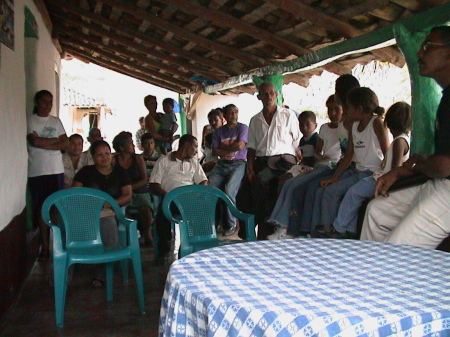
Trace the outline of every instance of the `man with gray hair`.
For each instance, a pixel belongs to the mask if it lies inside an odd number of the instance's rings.
[[[277,93],[273,84],[269,82],[263,82],[258,89],[258,99],[262,101],[263,107],[262,111],[253,117],[250,122],[248,135],[246,176],[251,185],[251,204],[252,212],[255,216],[256,224],[262,225],[273,209],[276,199],[278,180],[279,176],[285,172],[273,169],[268,167],[269,158],[278,155],[284,155],[288,158],[294,158],[301,136],[298,121],[294,112],[276,105]],[[261,238],[265,235],[259,232],[259,237]]]

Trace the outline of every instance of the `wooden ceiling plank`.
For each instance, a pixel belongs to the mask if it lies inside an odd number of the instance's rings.
[[[101,36],[107,36],[113,41],[121,45],[126,47],[135,49],[144,54],[148,54],[163,60],[164,59],[169,60],[173,63],[178,65],[188,70],[193,71],[187,67],[191,64],[187,63],[187,64],[181,60],[179,58],[167,55],[163,55],[157,51],[149,49],[137,44],[130,40],[116,36],[106,31],[91,26],[91,30],[97,34]],[[192,72],[201,74],[204,76],[210,76],[207,78],[212,78],[216,76],[203,70],[199,69],[201,71],[194,71]],[[76,21],[71,23],[71,20],[66,17],[64,20],[72,24],[81,26],[84,24]],[[198,67],[192,66],[196,69]],[[89,34],[85,37],[88,38]]]
[[[209,4],[209,8],[213,9],[217,9],[216,10],[223,6],[228,0],[211,0]]]
[[[186,78],[190,75],[179,70],[179,68],[174,68],[164,63],[157,62],[149,58],[144,56],[140,56],[132,52],[125,48],[120,48],[116,46],[108,45],[101,46],[102,50],[106,49],[112,52],[116,52],[129,58],[132,58],[138,61],[149,65],[157,69],[161,69],[175,76],[178,76],[182,78]],[[81,47],[85,45],[92,48],[99,44],[92,42],[84,41],[70,34],[69,37],[60,37],[60,41],[68,41],[72,43],[79,43]],[[70,30],[68,29],[63,31],[69,34]]]
[[[142,46],[137,44],[132,41],[115,35],[102,29],[96,28],[91,25],[91,31],[101,36],[106,36],[117,43],[126,47],[132,48],[142,53],[151,55],[162,60],[166,59],[167,60],[184,68],[195,73],[201,74],[204,76],[210,76],[207,78],[213,78],[217,76],[208,72],[189,63],[184,62],[178,58],[173,56],[168,55],[164,55],[156,51]],[[80,27],[84,24],[77,21],[73,21],[65,17],[63,20],[70,23],[76,27]],[[194,68],[200,71],[193,71]],[[187,67],[192,65],[192,68]],[[89,34],[85,37],[88,38]],[[220,76],[219,78],[223,80]]]
[[[231,15],[216,10],[210,9],[201,5],[194,1],[176,0],[160,0],[158,1],[176,6],[184,12],[192,14],[200,18],[207,18],[217,25],[224,27],[238,30],[245,34],[253,37],[258,40],[262,40],[268,44],[280,49],[281,50],[285,50],[297,55],[304,55],[309,51],[283,38],[268,31],[256,27],[243,20],[241,20]]]
[[[104,3],[128,13],[140,19],[145,20],[157,26],[158,28],[173,32],[176,35],[189,41],[191,41],[208,50],[215,50],[216,52],[234,59],[239,59],[243,62],[251,66],[259,65],[260,66],[266,63],[264,59],[252,54],[245,53],[235,48],[221,44],[205,38],[156,16],[150,14],[144,10],[137,8],[133,8],[121,1],[113,0],[103,0]]]
[[[351,18],[365,14],[372,11],[386,6],[389,4],[389,0],[367,0],[365,1],[364,1],[359,4],[350,6],[346,9],[338,13],[338,17]]]
[[[95,5],[94,11],[95,12],[93,13],[100,14],[102,9],[103,3],[101,1],[97,1]]]
[[[174,84],[180,87],[190,88],[191,84],[187,81],[181,80],[171,76],[166,75],[154,70],[139,65],[135,63],[114,55],[113,53],[109,53],[105,51],[100,52],[94,48],[90,47],[83,43],[82,47],[87,51],[93,53],[98,52],[102,59],[105,57],[112,61],[138,70],[141,72],[146,73],[161,80]],[[73,48],[77,49],[76,43],[73,43],[66,39],[64,44],[69,45]]]
[[[71,54],[76,57],[79,57],[90,62],[106,68],[131,77],[136,78],[148,83],[170,90],[181,93],[185,92],[185,89],[172,84],[161,81],[157,81],[150,77],[136,71],[131,70],[116,64],[104,60],[98,59],[87,53],[80,50],[74,49],[69,46],[64,46],[65,49]]]
[[[149,37],[145,34],[141,34],[125,27],[120,27],[120,29],[116,27],[117,30],[127,35],[140,38],[145,45],[153,47],[156,46],[171,53],[176,54],[185,59],[194,61],[200,64],[230,75],[236,75],[239,73],[234,69],[218,62],[202,57],[194,53],[190,53],[153,38]],[[189,67],[190,70],[212,79],[222,81],[224,78],[212,71],[206,75],[207,72],[203,69],[191,63],[181,60],[177,57],[160,53],[153,49],[151,51],[143,47],[141,48],[147,50],[147,53],[151,54],[158,58],[165,59],[184,68]],[[64,10],[69,13],[73,13],[76,15],[83,15],[100,24],[109,27],[113,24],[108,20],[96,15],[65,3]],[[102,35],[107,35],[110,39],[114,40],[118,43],[129,45],[131,43],[127,39],[120,37],[109,32],[102,28],[96,28],[97,34]],[[60,17],[63,22],[67,19],[69,19],[72,26],[83,28],[87,26],[79,22],[79,20],[68,18],[67,14],[53,11],[53,15]],[[58,5],[58,3],[53,0],[47,1]],[[135,42],[131,47],[137,49]],[[89,27],[97,27],[99,26],[89,25]]]
[[[301,17],[315,24],[322,25],[331,30],[336,31],[341,35],[347,38],[352,38],[363,34],[365,33],[348,23],[313,8],[298,1],[272,0],[264,0],[271,3],[277,5],[284,10],[289,12],[296,17]],[[380,57],[384,60],[396,65],[400,66],[401,62],[398,61],[403,59],[403,55],[395,48],[384,49],[386,50],[380,53],[376,50],[371,51],[373,54]]]

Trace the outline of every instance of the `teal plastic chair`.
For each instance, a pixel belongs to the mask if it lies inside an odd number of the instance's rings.
[[[95,189],[80,187],[55,192],[46,199],[42,207],[42,217],[44,222],[52,228],[53,234],[54,293],[55,299],[56,325],[63,327],[65,300],[67,285],[67,275],[69,267],[74,264],[105,264],[106,276],[106,300],[110,302],[113,298],[113,262],[120,261],[124,275],[124,281],[127,281],[127,274],[126,263],[129,258],[132,263],[136,285],[140,313],[145,314],[141,261],[137,233],[136,222],[125,218],[120,208],[112,197],[106,193]],[[100,234],[100,213],[105,202],[114,210],[119,227],[119,244],[117,248],[110,248],[104,247]],[[50,210],[55,205],[58,216],[57,225],[51,221]]]
[[[219,200],[223,200],[232,213],[245,227],[246,241],[256,241],[254,219],[254,215],[246,214],[239,211],[229,197],[222,191],[214,187],[201,185],[191,185],[177,188],[171,191],[164,196],[162,206],[162,210],[165,216],[172,224],[172,229],[175,223],[179,223],[180,229],[180,241],[179,258],[183,257],[194,252],[213,247],[226,244],[242,242],[243,241],[222,240],[218,240],[215,226],[216,206]],[[179,213],[173,212],[172,203],[178,208]]]

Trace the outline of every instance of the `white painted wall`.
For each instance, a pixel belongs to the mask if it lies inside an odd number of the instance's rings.
[[[39,37],[35,46],[36,54],[36,62],[39,66],[35,73],[35,87],[39,89],[46,89],[55,93],[56,83],[55,66],[59,69],[59,55],[52,43],[51,38],[33,1],[29,0],[14,0],[14,19],[15,47],[14,51],[1,44],[0,49],[1,56],[0,67],[0,114],[2,118],[0,122],[0,136],[2,140],[0,148],[0,231],[4,228],[11,220],[15,216],[21,213],[25,206],[25,197],[27,177],[26,123],[27,100],[25,86],[25,69],[24,62],[25,58],[24,35],[24,6],[28,6],[35,17],[38,25]],[[51,114],[56,114],[56,104]]]

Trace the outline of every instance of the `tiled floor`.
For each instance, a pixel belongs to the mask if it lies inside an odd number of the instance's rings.
[[[64,328],[58,329],[55,324],[53,287],[51,286],[52,272],[51,259],[45,262],[37,261],[26,283],[18,302],[10,311],[4,324],[0,329],[0,337],[38,337],[42,336],[49,337],[57,336],[74,337],[106,336],[110,337],[123,336],[157,336],[160,304],[167,274],[170,266],[169,262],[162,266],[156,264],[153,260],[153,248],[142,248],[141,253],[145,298],[146,315],[139,315],[134,280],[131,276],[128,284],[123,284],[119,272],[115,272],[114,283],[114,298],[112,302],[106,302],[105,288],[95,288],[91,283],[96,271],[95,266],[81,266],[75,271],[67,292],[65,310]],[[227,239],[238,240],[237,233]]]
[[[44,336],[48,337],[57,336],[111,336],[157,336],[160,303],[169,266],[158,266],[153,261],[153,252],[151,248],[142,248],[141,252],[145,297],[146,315],[140,316],[138,308],[134,280],[131,276],[128,284],[123,284],[119,273],[115,272],[114,283],[114,298],[112,302],[106,302],[105,288],[96,288],[90,283],[97,270],[92,266],[81,266],[75,270],[73,278],[68,288],[66,299],[64,328],[58,329],[55,324],[53,288],[50,283],[52,272],[50,259],[45,262],[37,261],[18,301],[10,313],[0,331],[0,336]]]

